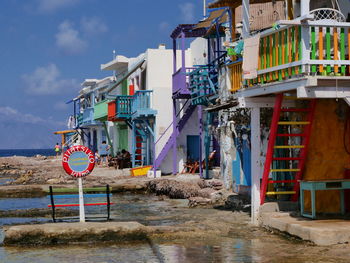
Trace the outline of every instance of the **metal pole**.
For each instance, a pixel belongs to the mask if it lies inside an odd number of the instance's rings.
[[[80,177],[78,178],[79,190],[79,212],[80,222],[85,222],[85,213],[84,202],[83,191],[82,178]]]
[[[173,174],[177,174],[178,170],[177,157],[177,142],[178,130],[177,125],[178,125],[177,121],[176,108],[176,101],[177,100],[173,99],[173,133],[172,137],[173,143]]]
[[[173,74],[176,73],[177,69],[177,52],[176,43],[176,39],[173,39]]]
[[[203,16],[205,19],[206,15],[206,0],[203,0]]]
[[[242,0],[242,22],[243,24],[242,37],[245,38],[249,37],[250,29],[249,20],[249,0]]]
[[[185,51],[186,53],[185,46],[185,34],[183,31],[181,34],[181,41],[182,57],[182,67],[181,71],[184,72],[185,72],[185,66],[186,68],[185,62],[186,64],[185,59]]]
[[[199,172],[200,178],[203,178],[202,159],[202,135],[203,131],[202,114],[202,107],[200,104],[198,107],[198,112],[197,110],[198,116],[199,134]]]

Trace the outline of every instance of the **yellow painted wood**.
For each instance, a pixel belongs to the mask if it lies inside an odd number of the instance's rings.
[[[291,168],[289,169],[271,169],[270,172],[298,172],[301,170],[296,168]]]
[[[280,125],[307,125],[311,123],[307,121],[306,121],[281,121],[277,123]]]
[[[319,40],[318,38],[319,44],[319,60],[323,60],[324,58],[324,47],[323,40],[324,42],[323,37],[323,29],[321,26],[319,29]],[[319,70],[321,74],[324,70],[324,66],[323,65],[319,65]]]
[[[302,145],[284,145],[282,146],[274,146],[275,149],[292,149],[303,148],[306,146]]]
[[[334,60],[338,60],[339,59],[338,52],[338,30],[335,26],[333,29],[333,40],[334,56]],[[338,73],[339,66],[338,65],[334,65],[334,73]]]
[[[273,191],[275,192],[266,192],[266,195],[290,195],[295,194],[295,191],[279,191],[281,192],[277,191],[279,192]]]

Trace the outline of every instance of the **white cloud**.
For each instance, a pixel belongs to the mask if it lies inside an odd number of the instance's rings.
[[[170,26],[168,22],[163,21],[163,23],[162,21],[159,25],[159,30],[162,32],[169,32],[169,30]]]
[[[182,23],[193,23],[194,19],[194,15],[195,7],[193,3],[190,3],[189,2],[179,5],[179,7],[181,15],[181,19]]]
[[[38,11],[42,13],[51,13],[56,11],[57,10],[72,6],[73,6],[81,1],[79,0],[36,0],[37,2],[38,7]]]
[[[78,89],[79,87],[78,81],[74,79],[61,79],[60,76],[61,74],[59,70],[56,65],[51,63],[47,66],[41,67],[36,68],[34,72],[27,74],[22,75],[22,79],[26,85],[26,91],[31,94],[38,95],[48,95],[57,94],[65,91]]]
[[[81,20],[81,28],[84,33],[88,35],[96,35],[107,32],[108,30],[108,28],[106,24],[98,17],[92,17],[86,18],[88,17],[83,17]]]
[[[6,107],[0,107],[0,121],[5,121],[10,120],[14,122],[21,123],[39,124],[54,125],[54,126],[59,125],[65,125],[65,123],[56,121],[51,118],[45,119],[35,115],[28,113],[24,113],[20,112],[16,109],[9,106],[4,106]]]
[[[86,50],[88,45],[87,42],[80,38],[80,36],[79,31],[75,29],[73,25],[70,21],[66,20],[60,24],[58,28],[58,32],[55,37],[56,37],[56,45],[66,53],[69,54],[77,54],[82,53]]]

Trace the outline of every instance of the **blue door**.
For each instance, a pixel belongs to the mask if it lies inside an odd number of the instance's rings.
[[[93,132],[93,140],[92,151],[95,152],[97,151],[97,132],[95,129]]]
[[[188,135],[187,138],[187,160],[195,161],[199,161],[199,155],[200,157],[199,150],[199,145],[200,139],[198,135]]]

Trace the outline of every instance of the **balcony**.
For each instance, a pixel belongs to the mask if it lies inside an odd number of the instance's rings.
[[[336,85],[328,80],[343,79],[349,76],[350,69],[349,50],[348,40],[350,36],[350,23],[339,22],[331,19],[324,19],[322,20],[314,20],[303,23],[298,20],[287,21],[273,29],[271,29],[261,32],[260,37],[257,78],[247,81],[240,85],[239,69],[236,67],[236,72],[233,77],[235,83],[232,87],[232,91],[236,91],[244,86],[248,88],[261,85],[299,79],[307,77],[315,77],[317,80],[317,86],[325,85],[327,79],[329,85]]]
[[[81,126],[83,123],[83,115],[84,114],[80,113],[76,115],[76,128]]]
[[[107,121],[108,113],[108,102],[110,102],[110,100],[105,100],[95,104],[94,107],[94,119],[100,121]]]
[[[152,116],[156,115],[157,111],[152,109],[151,106],[152,91],[148,90],[143,90],[141,91],[136,91],[135,95],[132,96],[122,95],[117,96],[116,101],[116,117],[122,119],[133,119]]]
[[[188,88],[189,82],[186,72],[188,72],[192,69],[190,68],[180,68],[177,72],[173,74],[172,79],[172,81],[173,97],[180,99],[183,98],[190,98],[190,92]]]
[[[92,107],[91,107],[84,109],[84,110],[82,114],[82,126],[87,125],[94,125],[96,124],[94,118],[94,108]]]

